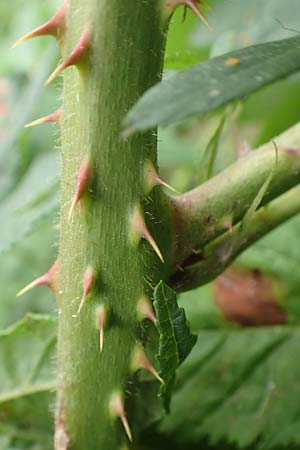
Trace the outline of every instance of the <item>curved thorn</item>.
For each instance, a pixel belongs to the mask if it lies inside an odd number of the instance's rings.
[[[144,351],[140,345],[138,345],[134,351],[131,364],[131,368],[135,371],[135,370],[144,369],[151,373],[161,384],[165,384],[164,380],[162,379],[156,370],[152,365],[146,355]]]
[[[12,47],[12,49],[23,43],[33,38],[48,35],[54,36],[59,42],[61,40],[66,28],[66,17],[67,1],[65,1],[63,5],[59,11],[48,21],[44,24],[38,27],[32,31],[26,34],[15,42]]]
[[[62,110],[61,108],[59,109],[47,116],[42,117],[31,122],[25,125],[24,124],[24,128],[27,128],[35,126],[46,123],[55,123],[59,124],[61,119]]]
[[[144,170],[144,174],[145,194],[147,195],[150,193],[154,186],[162,186],[167,188],[171,190],[176,193],[177,191],[173,188],[170,186],[160,178],[152,162],[150,161],[146,161],[145,163]]]
[[[118,417],[121,421],[125,430],[127,436],[130,442],[133,442],[131,430],[126,416],[123,399],[120,393],[116,392],[112,395],[110,402],[109,407],[111,415],[113,418]]]
[[[80,167],[79,172],[77,179],[77,185],[75,194],[73,198],[72,202],[68,215],[68,220],[70,221],[72,217],[74,211],[77,204],[81,200],[87,189],[90,181],[91,175],[91,168],[89,160],[87,160],[82,163]]]
[[[55,79],[62,71],[71,66],[77,65],[81,63],[86,56],[90,46],[91,34],[89,27],[82,34],[79,39],[78,43],[70,54],[52,73],[46,81],[45,85],[47,85]]]
[[[147,240],[161,261],[164,263],[164,259],[161,252],[159,248],[147,227],[141,210],[140,206],[137,205],[134,210],[132,220],[132,224],[130,232],[131,236],[130,236],[133,241],[139,241],[141,237]]]
[[[209,30],[209,31],[213,32],[213,28],[212,27],[208,21],[204,13],[202,13],[198,7],[195,5],[198,3],[202,3],[202,1],[196,0],[182,0],[182,2],[186,7],[190,8],[201,21],[206,25]]]
[[[77,315],[79,315],[95,283],[95,274],[93,268],[90,266],[88,266],[85,273],[84,277],[84,281],[83,286],[84,284],[84,289],[80,304],[78,310]]]
[[[157,320],[157,318],[154,310],[150,301],[146,296],[142,296],[139,300],[137,304],[137,309],[138,319],[140,320],[149,319],[155,324]]]
[[[99,347],[101,353],[103,351],[105,330],[107,322],[108,314],[107,307],[103,304],[98,307],[96,312],[97,320],[97,327],[98,325],[100,331],[99,340]]]
[[[39,286],[43,285],[49,287],[53,292],[55,295],[57,292],[57,286],[56,286],[58,267],[58,261],[56,261],[46,273],[34,280],[18,292],[16,296],[18,297],[26,293],[36,287]]]

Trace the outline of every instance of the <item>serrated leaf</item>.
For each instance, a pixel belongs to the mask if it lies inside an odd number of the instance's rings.
[[[0,240],[0,252],[5,250],[32,231],[36,225],[53,214],[58,205],[57,185],[59,174],[59,164],[55,153],[50,153],[41,156],[35,159],[31,168],[17,187],[1,204],[1,210],[0,219],[2,226]]]
[[[172,397],[171,415],[164,419],[161,429],[166,433],[176,435],[176,439],[186,448],[187,444],[198,443],[206,437],[211,444],[227,442],[240,448],[247,448],[255,444],[255,449],[289,448],[300,444],[299,398],[300,394],[300,360],[294,357],[298,351],[300,340],[300,327],[276,327],[222,331],[203,331],[199,335],[197,344],[186,362],[178,371],[178,382]]]
[[[189,328],[183,307],[179,309],[176,298],[176,293],[161,281],[156,287],[154,293],[154,306],[157,318],[157,326],[159,333],[159,350],[156,358],[160,368],[160,374],[165,383],[161,388],[161,394],[164,398],[164,403],[167,410],[168,410],[171,392],[175,377],[175,373],[180,364],[184,361],[196,343],[197,337],[191,334]]]
[[[159,125],[166,126],[183,120],[194,115],[198,115],[212,111],[234,100],[239,99],[275,81],[297,72],[300,68],[300,36],[248,47],[217,57],[185,70],[176,73],[147,91],[128,114],[124,125],[129,132],[146,130]]]
[[[1,362],[0,369],[0,433],[10,444],[12,448],[36,448],[42,450],[51,449],[53,419],[49,407],[53,399],[56,380],[53,363],[56,344],[56,321],[48,316],[28,314],[25,318],[0,333],[0,358]]]

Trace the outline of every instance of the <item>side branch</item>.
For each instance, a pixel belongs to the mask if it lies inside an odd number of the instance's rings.
[[[233,229],[226,232],[207,245],[198,255],[198,262],[186,267],[182,271],[178,270],[171,278],[170,285],[178,291],[186,291],[205,284],[211,281],[224,271],[234,260],[239,254],[276,227],[300,212],[300,186],[297,186],[287,192],[267,205],[260,208],[246,223],[241,222],[233,227]]]
[[[298,184],[300,180],[300,125],[296,125],[273,140],[278,148],[278,159],[275,167],[276,154],[273,143],[268,143],[249,155],[239,160],[228,168],[199,187],[182,195],[172,198],[175,212],[176,222],[177,247],[175,264],[182,266],[188,263],[193,254],[237,223],[241,221],[262,186],[273,169],[273,175],[268,190],[261,202],[263,206]]]

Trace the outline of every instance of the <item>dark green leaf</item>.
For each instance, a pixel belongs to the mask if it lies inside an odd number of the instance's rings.
[[[36,224],[53,214],[58,205],[57,185],[59,173],[58,161],[56,153],[49,153],[36,159],[24,178],[18,186],[1,204],[1,209],[0,218],[2,225],[0,240],[0,252],[6,249],[32,231]]]
[[[129,113],[125,122],[126,129],[130,132],[149,129],[158,125],[169,125],[183,120],[191,116],[209,112],[214,110],[236,99],[240,99],[264,86],[294,73],[300,69],[300,36],[288,39],[252,46],[229,53],[176,73],[147,91]],[[230,64],[230,58],[234,58],[237,63]]]
[[[157,326],[160,335],[159,340],[159,351],[156,357],[160,367],[161,376],[165,383],[161,389],[161,394],[164,396],[165,406],[167,410],[169,402],[176,371],[178,367],[188,355],[196,342],[197,336],[191,335],[183,308],[179,308],[176,299],[176,293],[161,281],[157,286],[154,293],[154,306],[157,317]]]
[[[172,397],[171,414],[164,419],[162,431],[176,435],[178,441],[186,446],[190,443],[197,443],[206,436],[212,444],[226,441],[242,449],[255,444],[257,449],[271,449],[281,447],[299,446],[300,440],[299,398],[300,394],[300,363],[296,356],[298,352],[300,341],[300,328],[283,326],[279,327],[252,329],[245,329],[237,331],[204,331],[199,334],[197,345],[185,363],[178,371],[178,383]]]
[[[49,409],[49,403],[53,401],[53,392],[56,385],[55,373],[53,364],[56,342],[56,321],[47,316],[35,315],[27,315],[24,319],[0,333],[0,359],[2,363],[0,367],[0,434],[6,444],[10,444],[12,448],[35,448],[39,450],[51,449],[51,439],[53,417]],[[0,440],[0,449],[2,443]]]

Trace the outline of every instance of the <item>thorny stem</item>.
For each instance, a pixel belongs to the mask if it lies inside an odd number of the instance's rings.
[[[171,248],[170,213],[169,204],[160,187],[154,187],[148,197],[144,199],[144,166],[147,159],[156,167],[156,133],[151,132],[124,140],[121,135],[122,123],[127,112],[145,90],[152,86],[161,76],[165,37],[161,24],[160,0],[96,0],[71,0],[68,22],[67,45],[69,55],[83,33],[89,26],[92,37],[89,55],[85,60],[86,67],[78,73],[77,69],[66,69],[64,83],[62,134],[61,237],[60,246],[60,301],[58,347],[59,390],[56,423],[56,450],[118,450],[131,438],[131,432],[121,426],[128,421],[131,428],[137,415],[127,409],[128,382],[132,379],[131,358],[139,337],[137,306],[141,297],[151,293],[151,288],[164,276],[164,266],[146,241],[147,233],[142,230],[134,244],[130,239],[132,219],[136,205],[143,214],[148,227],[166,260],[173,255],[165,250]],[[109,316],[101,351],[99,349],[99,312],[104,304]],[[89,161],[89,180],[79,174],[80,168]],[[93,275],[93,283],[87,283],[87,267]],[[79,304],[85,290],[84,304],[78,315]],[[78,197],[69,213],[74,194]],[[139,437],[133,432],[134,442]]]
[[[271,142],[252,152],[247,156],[242,158],[222,172],[197,188],[181,195],[173,198],[176,221],[177,249],[174,265],[184,266],[192,255],[203,248],[209,242],[240,221],[243,217],[272,170],[273,176],[266,194],[261,203],[266,204],[300,182],[300,124],[295,126],[274,139],[275,143]],[[278,158],[275,168],[276,155],[274,143],[278,146]]]
[[[198,255],[198,262],[184,268],[184,271],[179,271],[170,279],[170,285],[178,291],[182,291],[189,290],[207,283],[211,281],[223,272],[234,260],[238,255],[273,229],[295,215],[300,213],[300,187],[297,186],[271,202],[267,205],[260,208],[245,224],[241,223],[234,226],[232,230],[229,230],[208,244]]]

